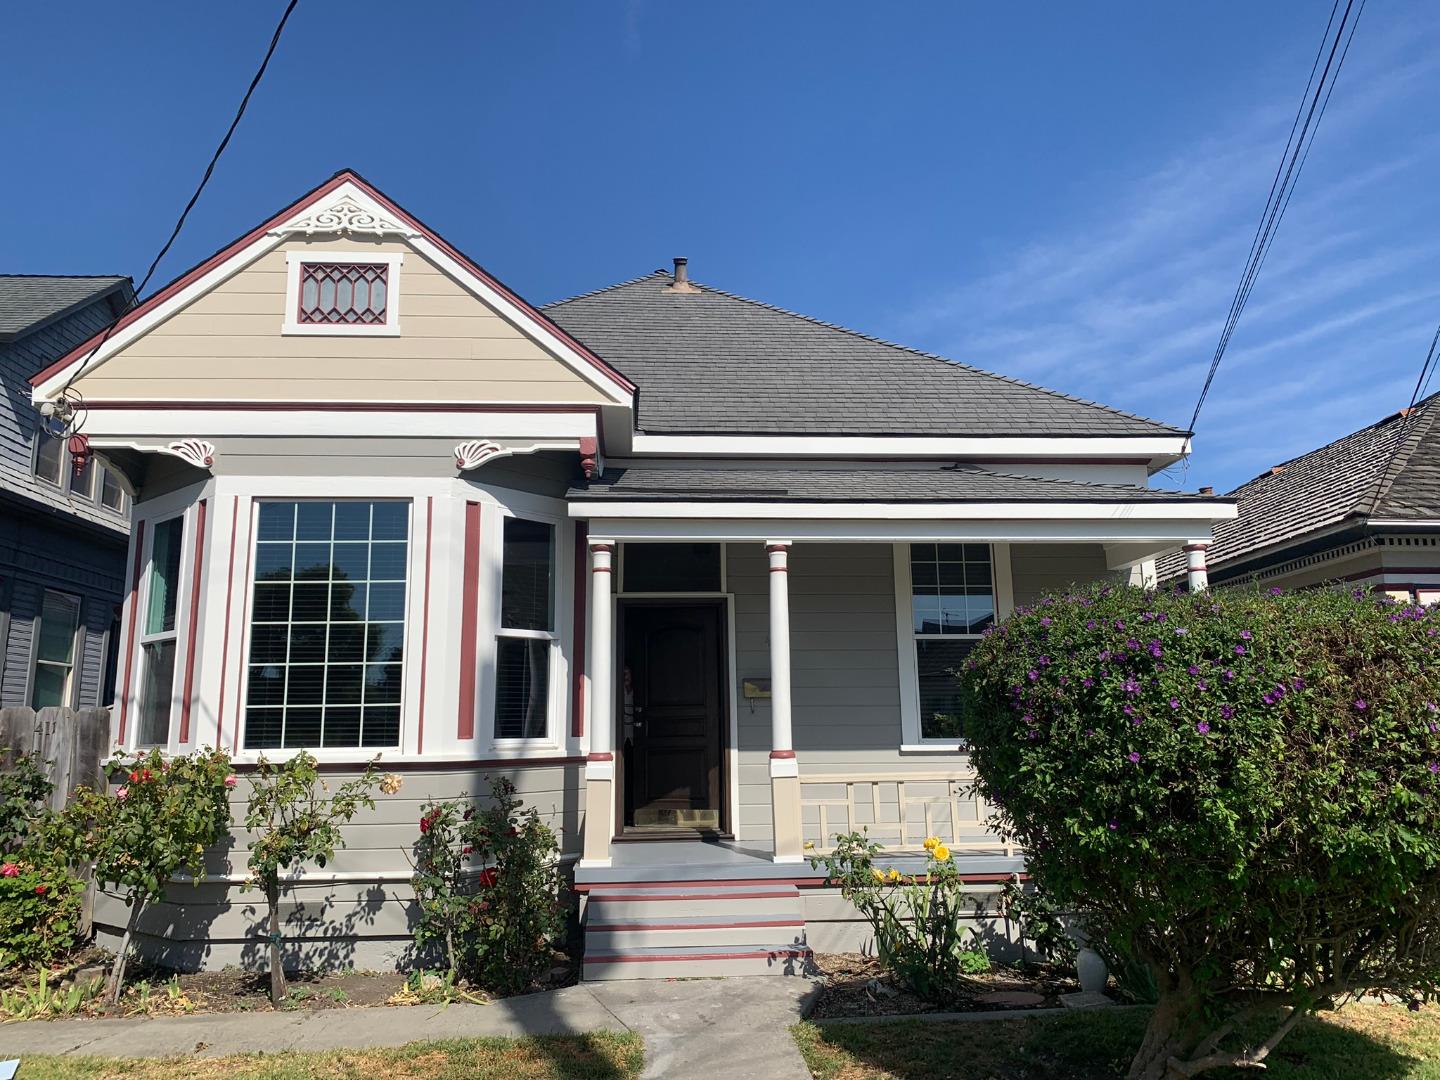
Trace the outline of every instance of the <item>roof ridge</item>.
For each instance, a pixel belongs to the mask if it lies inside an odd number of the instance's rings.
[[[542,310],[563,305],[570,302],[593,297],[617,289],[637,284],[658,275],[668,276],[669,272],[661,268],[644,275],[585,292],[569,296],[539,305]]]
[[[1404,409],[1387,414],[1376,421],[1335,438],[1328,442],[1273,465],[1261,473],[1231,489],[1227,494],[1236,495],[1250,486],[1277,476],[1287,467],[1372,431],[1387,423],[1405,420]],[[1440,390],[1415,403],[1412,410],[1417,412],[1426,409],[1440,398]]]
[[[1078,486],[1110,490],[1135,487],[1135,485],[1087,480],[1066,477],[1044,476],[991,469],[979,463],[965,462],[958,462],[943,468],[952,469],[958,464],[998,477],[1071,486]],[[1191,497],[1200,497],[1198,493],[1165,488],[1154,488],[1146,487],[1142,490]]]
[[[1399,441],[1376,484],[1365,508],[1367,516],[1379,507],[1408,465],[1410,459],[1428,434],[1440,409],[1426,408],[1410,432],[1402,431]],[[1403,425],[1413,415],[1421,412],[1422,404],[1428,404],[1440,396],[1438,392],[1419,402],[1399,418]],[[1358,496],[1350,512],[1361,508],[1366,499]]]
[[[38,274],[5,272],[0,274],[0,279],[12,279],[23,278],[53,280],[96,280],[101,279],[118,281],[129,280],[129,275],[113,274]]]
[[[1066,401],[1091,407],[1132,420],[1154,425],[1188,437],[1193,434],[1151,418],[1127,412],[1102,403],[1067,394],[1057,390],[987,370],[979,367],[863,332],[849,327],[721,289],[692,279],[691,284],[721,296],[791,317],[930,360],[959,368],[1006,383],[1037,391]],[[622,284],[634,284],[655,275],[651,274]]]

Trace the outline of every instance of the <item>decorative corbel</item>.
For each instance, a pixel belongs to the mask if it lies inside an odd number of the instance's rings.
[[[190,464],[203,469],[210,469],[214,463],[215,448],[213,444],[205,440],[190,438],[169,443],[159,449],[163,452],[180,458]]]
[[[421,235],[418,231],[385,215],[378,210],[362,205],[349,195],[345,195],[325,209],[311,211],[298,218],[271,230],[268,236],[300,234],[310,236],[318,233],[346,236],[364,235],[380,238],[389,235],[411,238]]]
[[[456,468],[462,472],[475,469],[487,461],[497,457],[509,456],[511,451],[490,440],[471,440],[458,444],[454,449]]]
[[[599,450],[597,437],[589,436],[582,436],[579,440],[579,448],[581,468],[588,481],[604,473],[604,459]]]

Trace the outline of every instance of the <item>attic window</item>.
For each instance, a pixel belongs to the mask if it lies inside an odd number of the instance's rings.
[[[399,280],[402,255],[394,252],[318,251],[288,251],[287,317],[282,331],[287,334],[330,335],[394,335],[399,333]]]
[[[304,263],[301,270],[298,321],[303,324],[383,325],[386,321],[388,286],[388,267],[383,264],[349,263]]]

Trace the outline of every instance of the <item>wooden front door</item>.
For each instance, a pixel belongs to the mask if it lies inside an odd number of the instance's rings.
[[[624,823],[629,830],[688,829],[716,832],[724,828],[722,797],[722,756],[724,716],[722,609],[718,602],[630,602],[624,604],[619,711],[624,787]]]

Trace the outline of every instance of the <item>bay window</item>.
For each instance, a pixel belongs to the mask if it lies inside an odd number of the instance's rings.
[[[247,675],[244,745],[247,750],[286,748],[391,748],[399,746],[409,555],[409,500],[304,500],[259,502]]]
[[[509,516],[504,520],[499,630],[496,641],[494,735],[497,740],[542,739],[548,736],[554,655],[559,642],[555,618],[555,526],[548,524]]]

